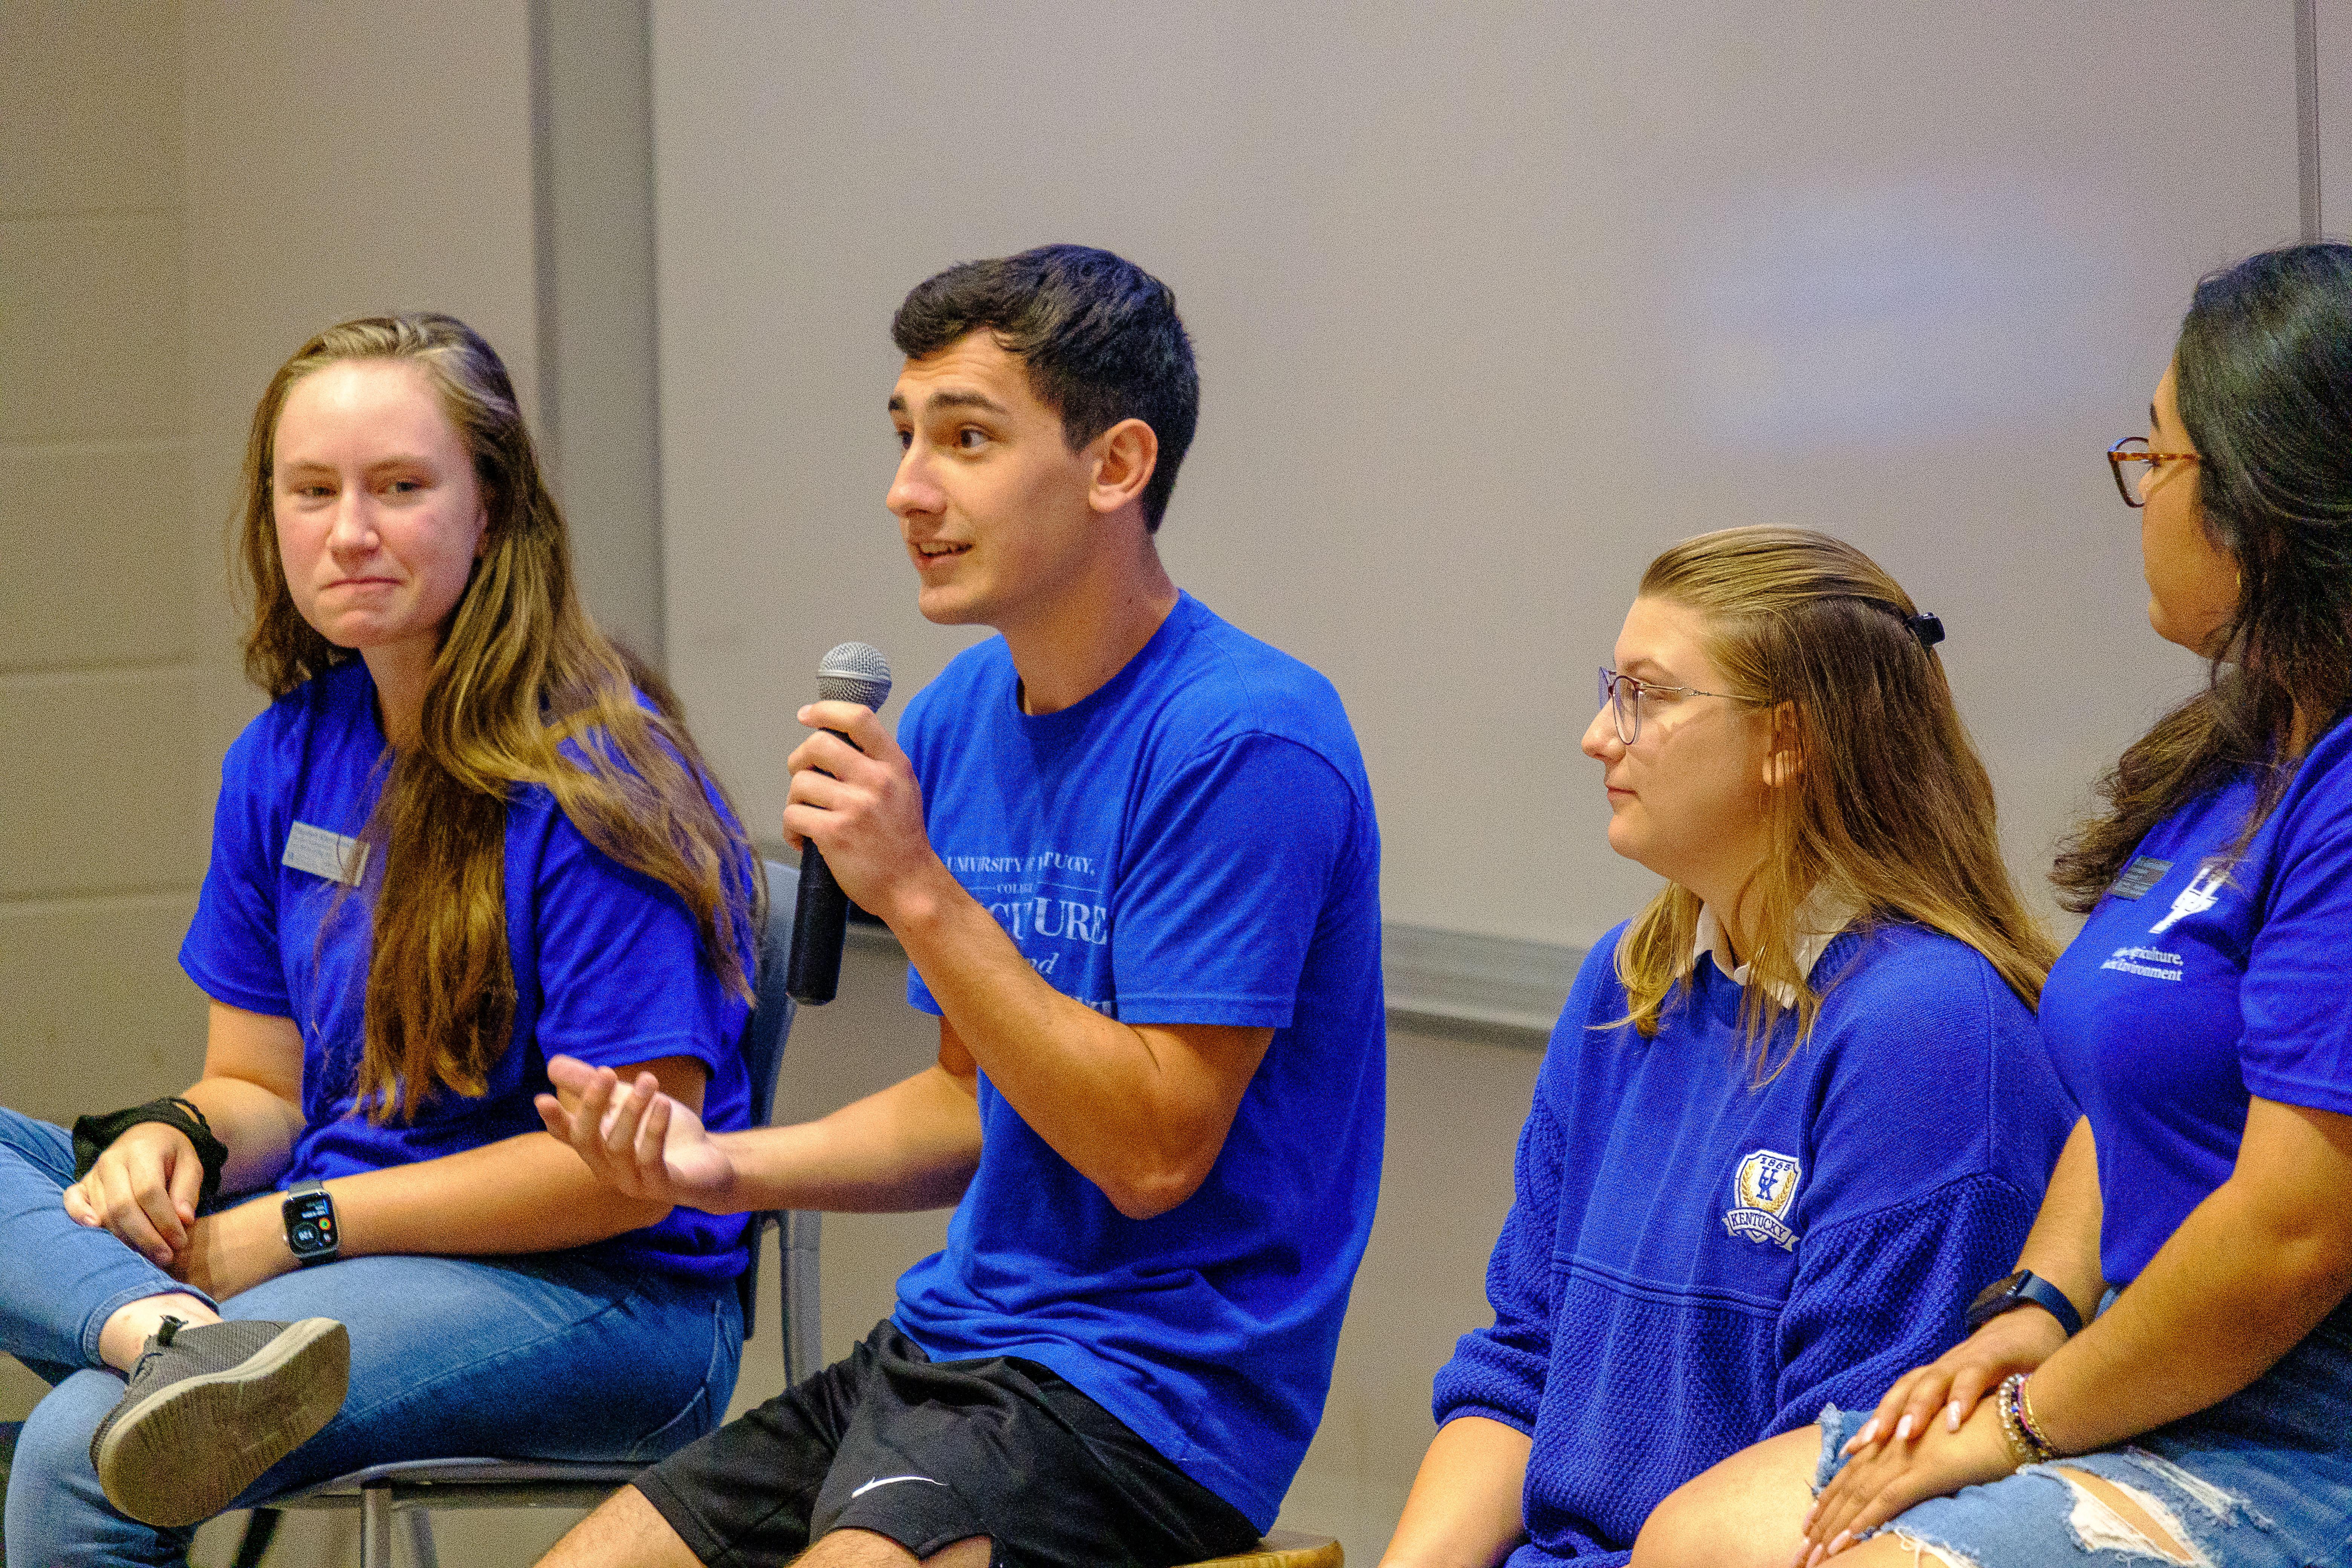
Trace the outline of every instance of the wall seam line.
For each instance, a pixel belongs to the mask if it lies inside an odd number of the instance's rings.
[[[127,216],[185,216],[185,204],[168,205],[140,205],[80,208],[70,207],[26,209],[0,212],[0,225],[43,223],[82,219]]]
[[[193,438],[185,435],[170,437],[0,442],[0,456],[29,455],[43,456],[107,456],[173,447],[188,447]]]

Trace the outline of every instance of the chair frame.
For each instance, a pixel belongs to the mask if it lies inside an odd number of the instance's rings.
[[[451,1458],[388,1462],[359,1469],[256,1504],[234,1561],[235,1568],[258,1568],[284,1510],[356,1510],[361,1513],[360,1568],[394,1568],[394,1534],[404,1534],[413,1568],[439,1568],[429,1520],[433,1510],[478,1508],[595,1507],[645,1469],[649,1461],[572,1461]],[[771,1210],[751,1213],[747,1236],[752,1264],[739,1279],[746,1339],[752,1338],[759,1256],[766,1231],[778,1230],[782,1291],[781,1328],[786,1386],[802,1382],[824,1365],[819,1292],[821,1215],[815,1212]],[[755,1065],[751,1088],[755,1124],[771,1121],[775,1086],[796,1005],[782,989],[799,879],[795,868],[768,861],[769,918],[761,935],[756,1002],[746,1037],[781,1013],[771,1062]]]

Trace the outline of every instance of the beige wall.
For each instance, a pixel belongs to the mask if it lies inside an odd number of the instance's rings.
[[[194,995],[172,960],[204,864],[214,759],[184,721],[201,686],[192,578],[215,583],[191,491],[181,43],[176,5],[163,0],[100,5],[52,1],[0,6],[0,1014],[6,1016],[6,1101],[52,1115],[79,1102],[89,1062],[105,1060],[119,1090],[136,1100],[185,1079],[194,1057]]]
[[[2315,0],[2323,217],[2324,232],[2332,237],[2352,237],[2352,0]]]
[[[655,314],[651,122],[644,0],[532,0],[534,54],[540,78],[537,195],[541,430],[573,540],[575,563],[589,605],[604,628],[658,666],[664,656]]]

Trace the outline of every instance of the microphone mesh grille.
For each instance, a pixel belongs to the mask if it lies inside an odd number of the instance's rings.
[[[891,673],[884,655],[869,645],[853,641],[835,647],[824,658],[817,670],[817,691],[820,700],[856,702],[878,712],[891,691]]]

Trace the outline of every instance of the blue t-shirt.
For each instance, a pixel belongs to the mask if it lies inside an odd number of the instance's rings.
[[[2059,1070],[2093,1124],[2103,1201],[2101,1269],[2110,1287],[2133,1280],[2190,1211],[2231,1173],[2252,1097],[2352,1115],[2352,721],[2336,726],[2315,745],[2239,862],[2220,864],[2247,824],[2257,785],[2245,776],[2189,802],[2151,830],[2053,969],[2042,1000],[2042,1030]]]
[[[1017,676],[1001,638],[969,649],[910,704],[898,734],[923,789],[929,834],[946,864],[1057,990],[1125,1023],[1273,1026],[1275,1034],[1210,1174],[1193,1196],[1157,1218],[1131,1221],[1039,1138],[982,1075],[977,1093],[984,1139],[979,1168],[951,1220],[946,1247],[902,1277],[897,1321],[936,1360],[1021,1356],[1050,1367],[1263,1529],[1270,1526],[1320,1416],[1349,1288],[1372,1224],[1383,1128],[1384,1056],[1376,826],[1360,755],[1335,691],[1307,667],[1229,626],[1187,595],[1139,652],[1104,687],[1066,711],[1033,717],[1020,711]],[[919,975],[909,973],[909,1001],[940,1011]]]
[[[1436,1421],[1484,1415],[1532,1436],[1522,1507],[1528,1536],[1509,1568],[1573,1558],[1622,1563],[1643,1521],[1669,1491],[1749,1443],[1814,1422],[1824,1405],[1873,1405],[1896,1376],[1958,1342],[1967,1300],[2013,1267],[2074,1117],[2027,1009],[1982,955],[1954,939],[1891,920],[1832,940],[1811,972],[1824,998],[1811,1037],[1790,1055],[1795,1023],[1784,1013],[1770,1037],[1777,1076],[1756,1087],[1739,1014],[1742,987],[1703,958],[1649,1041],[1623,1023],[1630,1005],[1613,967],[1622,926],[1586,958],[1549,1047],[1517,1155],[1515,1201],[1491,1259],[1486,1284],[1496,1322],[1465,1336],[1434,1383]]]
[[[513,1032],[480,1097],[433,1096],[408,1120],[373,1121],[354,1108],[373,930],[370,912],[383,867],[375,849],[338,909],[331,836],[359,838],[373,810],[391,762],[365,664],[352,660],[312,679],[271,705],[242,731],[225,758],[210,862],[180,963],[206,995],[236,1008],[295,1020],[304,1040],[303,1125],[280,1183],[331,1178],[427,1160],[542,1129],[532,1097],[550,1089],[543,1063],[555,1053],[615,1068],[661,1057],[695,1057],[710,1068],[703,1115],[713,1129],[750,1125],[748,1077],[740,1047],[748,1008],[703,958],[693,916],[667,886],[622,867],[587,842],[542,786],[516,786],[506,808],[504,904],[516,1001]],[[730,1278],[747,1266],[743,1219],[677,1208],[664,1221],[583,1249],[599,1259],[698,1277]]]

